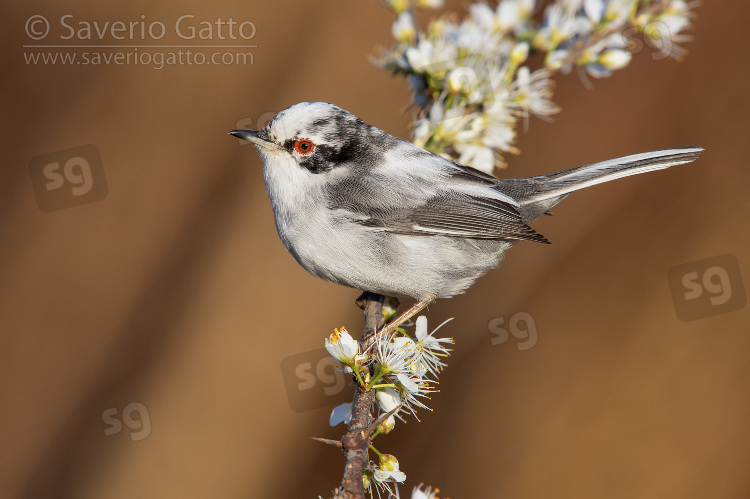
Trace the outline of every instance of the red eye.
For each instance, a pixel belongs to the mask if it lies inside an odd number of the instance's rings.
[[[306,155],[314,151],[315,145],[310,139],[298,139],[294,146],[295,151],[302,155]]]

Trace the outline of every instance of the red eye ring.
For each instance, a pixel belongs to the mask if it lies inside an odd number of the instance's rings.
[[[294,148],[296,152],[302,155],[306,155],[312,153],[315,148],[315,144],[309,139],[300,139],[295,142]]]

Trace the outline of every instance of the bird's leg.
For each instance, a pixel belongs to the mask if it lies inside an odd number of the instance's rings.
[[[419,313],[436,299],[436,295],[432,294],[429,294],[418,301],[411,307],[385,326],[380,332],[395,332],[397,327],[398,327]]]

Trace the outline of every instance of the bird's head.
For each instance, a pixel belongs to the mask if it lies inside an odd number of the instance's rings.
[[[286,167],[292,163],[305,172],[314,175],[324,174],[342,166],[351,166],[365,167],[384,151],[378,148],[390,137],[380,130],[372,127],[350,113],[334,105],[322,102],[304,102],[292,106],[276,115],[264,129],[256,131],[250,130],[233,130],[230,134],[256,144],[266,163],[266,168]]]

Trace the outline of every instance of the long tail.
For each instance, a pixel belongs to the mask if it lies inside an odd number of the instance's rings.
[[[541,215],[573,191],[628,176],[663,169],[694,161],[704,149],[694,147],[690,148],[670,149],[638,154],[610,160],[552,174],[522,179],[502,180],[498,188],[510,195],[519,202],[524,220],[529,221]]]

